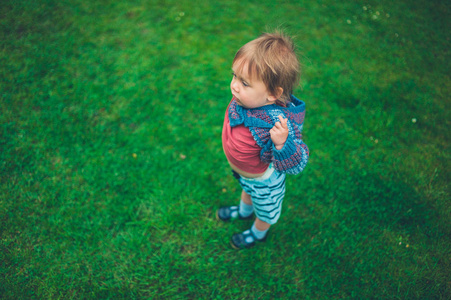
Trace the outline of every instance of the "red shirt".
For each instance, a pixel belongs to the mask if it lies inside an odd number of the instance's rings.
[[[251,174],[260,174],[265,172],[269,164],[265,163],[260,160],[260,152],[262,148],[258,146],[251,133],[248,128],[247,128],[242,124],[231,128],[228,116],[228,110],[227,108],[225,115],[222,134],[222,142],[224,151],[228,161],[241,170]]]

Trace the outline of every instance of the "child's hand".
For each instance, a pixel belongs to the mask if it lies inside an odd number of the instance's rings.
[[[270,133],[271,139],[275,146],[276,150],[281,150],[283,147],[287,139],[288,135],[288,128],[287,123],[288,119],[284,119],[283,117],[279,115],[278,117],[280,121],[281,122],[276,122],[274,126],[270,131]]]

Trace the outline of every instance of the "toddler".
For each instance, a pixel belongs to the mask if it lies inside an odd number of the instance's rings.
[[[305,104],[291,94],[298,82],[300,68],[291,39],[280,33],[266,33],[244,45],[236,54],[232,66],[231,90],[233,97],[226,110],[222,135],[223,149],[234,174],[242,188],[240,204],[236,206],[221,207],[217,212],[217,218],[224,221],[235,219],[249,219],[255,212],[256,218],[250,229],[233,235],[231,241],[232,246],[237,249],[250,248],[258,242],[264,241],[269,228],[279,220],[285,190],[285,174],[298,174],[305,168],[309,155],[308,147],[303,143],[301,134],[305,112]]]

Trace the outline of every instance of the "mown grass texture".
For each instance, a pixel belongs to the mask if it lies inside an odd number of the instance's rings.
[[[4,1],[0,9],[0,112],[0,220],[0,294],[7,299],[50,298],[135,299],[327,299],[331,298],[450,299],[450,265],[449,142],[449,5],[444,1],[320,1],[226,1],[221,3],[206,1],[23,1]],[[294,37],[303,66],[301,85],[294,93],[308,104],[303,136],[311,151],[309,164],[303,175],[289,177],[282,218],[271,230],[267,242],[247,251],[234,251],[229,245],[230,234],[250,228],[251,222],[223,224],[214,219],[218,206],[237,202],[240,192],[222,152],[221,135],[223,116],[230,97],[229,87],[231,60],[239,47],[265,30],[279,27]]]

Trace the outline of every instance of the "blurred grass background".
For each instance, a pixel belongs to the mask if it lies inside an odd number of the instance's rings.
[[[199,299],[342,299],[451,299],[450,262],[451,217],[449,184],[450,70],[450,4],[446,1],[251,1],[153,1],[5,0],[0,7],[0,296],[6,299],[48,298],[53,299]],[[223,155],[220,136],[224,112],[231,97],[229,88],[231,61],[238,48],[262,32],[280,27],[295,39],[303,65],[301,86],[294,93],[308,104],[303,136],[311,151],[310,163],[302,175],[288,177],[283,217],[272,229],[266,243],[247,251],[234,251],[229,245],[230,235],[248,228],[252,222],[221,224],[213,217],[218,206],[237,202],[240,192]]]

